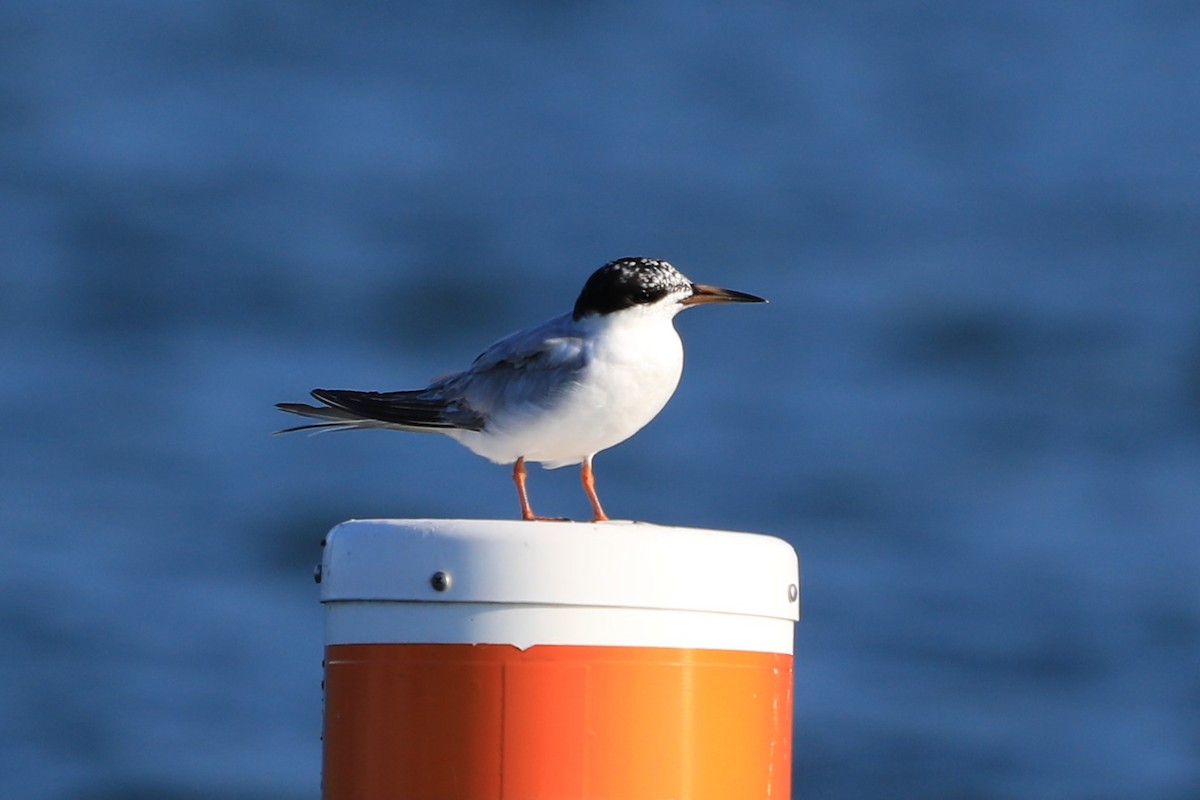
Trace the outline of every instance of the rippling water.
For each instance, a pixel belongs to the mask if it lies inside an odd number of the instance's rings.
[[[286,422],[270,406],[320,385],[399,389],[466,364],[487,341],[567,308],[590,270],[618,255],[668,258],[694,278],[768,296],[771,306],[705,310],[680,318],[690,360],[680,391],[659,421],[596,461],[605,504],[615,516],[771,533],[789,538],[804,558],[806,616],[797,635],[796,797],[1189,799],[1200,794],[1200,100],[1200,11],[1186,3],[843,3],[829,10],[709,3],[338,4],[317,2],[48,4],[16,0],[0,29],[0,385],[5,567],[0,586],[0,746],[8,790],[23,798],[316,798],[319,767],[321,613],[309,575],[324,530],[350,516],[513,516],[516,506],[506,472],[441,439],[377,434],[272,439],[265,434]],[[533,472],[530,490],[543,513],[587,515],[574,471]]]

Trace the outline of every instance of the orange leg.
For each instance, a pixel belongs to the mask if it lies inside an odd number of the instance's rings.
[[[533,512],[527,495],[526,486],[527,471],[524,462],[524,457],[519,457],[515,463],[513,471],[513,479],[516,486],[521,508],[522,519],[528,521],[537,519]]]
[[[588,456],[583,463],[581,473],[581,481],[593,509],[593,522],[609,520],[609,517],[605,514],[595,490],[595,484],[594,475],[592,467],[592,457]]]
[[[521,507],[522,519],[526,521],[568,521],[564,518],[555,518],[541,517],[534,514],[527,495],[526,486],[527,471],[525,467],[525,457],[519,457],[514,464],[513,479],[516,486]]]

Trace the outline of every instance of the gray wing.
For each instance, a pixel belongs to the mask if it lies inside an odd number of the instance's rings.
[[[519,412],[552,404],[557,395],[570,386],[587,361],[582,340],[573,330],[569,313],[501,339],[482,352],[468,369],[433,382],[427,389],[389,392],[316,389],[311,394],[324,405],[318,406],[294,403],[276,404],[280,410],[322,421],[290,428],[278,433],[306,430],[346,430],[368,428],[394,428],[413,431],[482,430],[498,411]]]
[[[583,340],[574,327],[569,313],[532,328],[515,333],[496,342],[479,355],[468,369],[436,383],[431,387],[447,398],[453,398],[482,417],[485,423],[499,411],[514,413],[552,405],[558,395],[572,386],[587,364],[587,354]]]

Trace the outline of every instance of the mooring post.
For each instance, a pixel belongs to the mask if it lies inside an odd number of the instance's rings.
[[[800,612],[799,568],[795,550],[781,539],[760,535],[625,522],[573,523],[476,520],[365,520],[343,523],[329,533],[318,574],[326,616],[323,800],[731,800],[790,797],[793,635]]]

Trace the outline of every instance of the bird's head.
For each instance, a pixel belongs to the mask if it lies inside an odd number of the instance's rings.
[[[749,302],[757,303],[766,302],[763,298],[741,292],[703,284],[695,284],[666,261],[641,257],[628,257],[609,262],[591,275],[576,301],[573,316],[577,320],[590,315],[602,315],[636,307],[661,307],[673,314],[689,306],[708,303]]]

